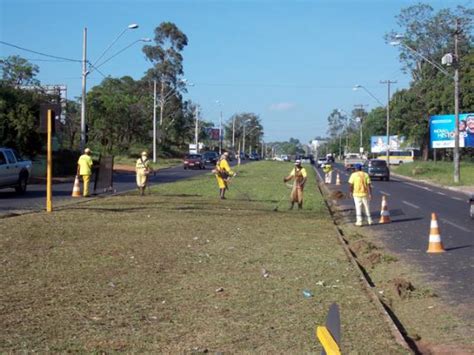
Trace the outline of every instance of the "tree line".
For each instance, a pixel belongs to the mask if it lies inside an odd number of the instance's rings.
[[[403,45],[399,47],[399,58],[403,71],[412,75],[409,88],[396,91],[390,99],[390,135],[405,136],[407,146],[420,148],[424,160],[430,158],[433,152],[430,148],[429,135],[429,117],[433,115],[454,113],[454,88],[453,80],[422,58],[422,56],[441,65],[441,59],[445,53],[454,53],[454,31],[458,31],[459,72],[460,80],[460,113],[474,112],[474,52],[472,30],[473,9],[459,6],[454,9],[443,9],[436,11],[428,4],[418,4],[402,9],[397,18],[397,24],[404,31],[402,42],[423,56],[417,55]],[[360,136],[362,131],[362,145],[365,152],[370,152],[370,137],[376,135],[384,136],[386,132],[386,106],[380,106],[368,111],[363,107],[357,107],[348,113],[334,108],[328,117],[328,142],[325,148],[329,151],[338,154],[338,151],[359,152]],[[398,32],[393,30],[384,35],[387,44],[393,41]],[[474,157],[474,148],[464,148],[461,153],[466,157]],[[452,149],[444,149],[440,152],[444,158],[452,158]],[[454,77],[453,66],[444,68]]]
[[[158,147],[158,153],[162,156],[178,156],[188,150],[188,144],[194,142],[196,121],[200,106],[190,100],[185,100],[183,96],[187,91],[187,84],[183,77],[184,73],[184,59],[182,53],[188,42],[188,38],[174,23],[164,22],[154,29],[154,43],[143,47],[142,51],[151,66],[140,79],[136,80],[129,76],[119,78],[107,77],[98,85],[91,88],[86,95],[86,121],[87,145],[97,152],[112,154],[135,154],[145,149],[151,150],[153,133],[153,111],[156,104]],[[46,91],[37,79],[40,67],[17,55],[0,60],[1,77],[0,86],[0,141],[5,145],[14,148],[31,157],[44,151],[45,139],[44,134],[39,131],[40,103],[61,103],[60,95]],[[263,127],[257,114],[250,113],[234,114],[224,125],[224,142],[226,148],[233,149],[238,147],[231,147],[233,137],[242,145],[244,125],[247,130],[246,135],[248,148],[255,150],[263,133]],[[81,99],[63,101],[64,118],[56,123],[56,140],[61,149],[78,150],[80,145]],[[198,123],[199,142],[203,142],[211,149],[218,149],[219,142],[212,139],[209,128],[216,126],[200,114]],[[156,85],[157,100],[154,104],[153,94]],[[95,71],[95,67],[89,66],[89,72]]]

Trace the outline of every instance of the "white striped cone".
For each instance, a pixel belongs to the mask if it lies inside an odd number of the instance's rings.
[[[339,172],[338,174],[337,172],[336,179],[336,185],[341,185],[340,176]]]
[[[81,197],[81,193],[80,186],[79,176],[77,175],[76,175],[74,184],[72,193],[72,197]]]
[[[441,240],[441,236],[439,230],[436,213],[432,213],[431,223],[430,225],[429,246],[427,252],[430,253],[440,253],[445,252],[445,250],[443,244]]]
[[[389,223],[391,222],[390,213],[388,209],[388,207],[385,194],[384,196],[383,194],[382,198],[381,211],[380,215],[381,215],[379,222],[381,224]]]

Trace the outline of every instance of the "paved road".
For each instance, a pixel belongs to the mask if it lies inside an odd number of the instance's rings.
[[[392,220],[392,224],[378,225],[364,228],[372,228],[379,233],[382,241],[393,251],[420,267],[430,280],[437,282],[440,287],[439,291],[453,305],[463,304],[470,307],[470,317],[474,316],[473,306],[474,282],[474,221],[469,216],[469,209],[466,195],[461,193],[420,183],[416,183],[400,178],[392,178],[391,182],[379,181],[374,181],[374,195],[371,204],[372,214],[374,221],[378,221],[380,214],[381,199],[382,195],[386,195]],[[443,243],[447,252],[440,254],[428,254],[426,251],[428,244],[430,223],[432,211],[437,213]],[[348,173],[342,172],[341,177],[342,183],[341,190],[348,192]],[[352,201],[344,200],[340,203],[353,206]],[[343,167],[337,164],[336,168],[343,171]]]
[[[0,190],[0,216],[5,214],[20,213],[27,211],[33,211],[45,209],[45,202],[46,196],[45,185],[29,185],[27,192],[23,195],[17,195],[13,189],[6,189]],[[210,172],[211,166],[204,170],[185,170],[180,166],[171,168],[160,170],[156,175],[150,177],[150,185],[162,183],[168,183]],[[81,198],[71,198],[73,183],[67,183],[53,184],[53,207],[76,201],[83,199]],[[135,174],[114,174],[114,188],[117,192],[121,192],[136,189]],[[235,161],[230,164],[235,166]]]

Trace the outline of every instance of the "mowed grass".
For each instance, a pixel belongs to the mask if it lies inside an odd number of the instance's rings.
[[[453,186],[457,185],[462,186],[474,186],[474,163],[470,162],[461,162],[460,168],[461,174],[461,179],[459,184],[455,184],[453,180],[454,172],[454,167],[453,162],[439,161],[435,162],[429,161],[430,162],[417,161],[412,163],[403,164],[397,167],[392,167],[395,173],[423,180],[428,180],[432,182],[447,186]]]
[[[342,325],[342,353],[403,353],[390,334],[389,328],[367,296],[356,272],[337,241],[333,224],[316,187],[313,171],[308,167],[310,177],[306,190],[305,211],[288,211],[286,196],[277,213],[273,210],[280,197],[289,195],[289,190],[281,180],[291,170],[291,163],[259,162],[242,166],[231,185],[227,200],[219,201],[215,179],[211,174],[176,183],[157,186],[144,198],[135,194],[99,199],[50,213],[41,213],[0,220],[0,259],[2,264],[0,302],[0,352],[32,351],[49,352],[71,351],[86,352],[264,352],[319,353],[321,348],[314,335],[315,326],[324,324],[329,306],[335,301],[340,305]],[[302,290],[310,290],[314,297],[304,298]]]
[[[159,169],[171,167],[176,166],[182,164],[183,160],[175,158],[158,158],[156,163],[152,163],[152,154],[150,154],[149,158],[151,162],[151,167],[154,169]],[[132,167],[134,170],[138,156],[133,158],[126,156],[115,156],[114,159],[114,165],[123,165]]]

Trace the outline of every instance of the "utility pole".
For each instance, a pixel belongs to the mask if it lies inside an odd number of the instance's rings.
[[[244,154],[244,158],[245,156],[245,131],[246,125],[244,121],[243,130],[243,137],[242,150]]]
[[[84,28],[83,35],[83,46],[82,69],[82,89],[81,112],[81,124],[80,147],[82,153],[85,148],[86,140],[86,83],[86,79],[88,74],[87,67],[87,28]]]
[[[234,151],[235,153],[235,117],[233,117],[232,120],[232,148]]]
[[[160,99],[160,127],[161,127],[163,123],[164,107],[165,102],[164,95],[164,78],[162,74],[161,78],[161,82]]]
[[[156,158],[157,160],[156,153],[156,139],[157,141],[156,132],[156,115],[157,101],[156,103],[157,97],[157,85],[156,78],[153,82],[154,84],[154,88],[153,107],[153,162],[156,163]]]
[[[222,121],[222,109],[220,112],[219,133],[219,155],[223,154],[222,153]]]
[[[196,152],[199,153],[198,143],[198,139],[199,123],[199,110],[197,106],[196,105],[195,112],[195,138]]]
[[[387,142],[386,149],[387,161],[387,165],[390,169],[390,115],[390,90],[391,84],[397,83],[397,81],[394,81],[387,80],[383,81],[380,81],[381,84],[387,84],[387,95],[386,116],[386,138]]]
[[[455,116],[455,133],[454,140],[455,140],[453,156],[454,164],[454,183],[460,183],[460,163],[459,140],[459,65],[458,42],[458,37],[460,32],[459,19],[456,19],[455,42],[454,65],[455,72],[454,75]]]
[[[361,155],[363,152],[363,136],[362,127],[363,119],[362,114],[365,105],[361,104],[357,104],[359,105],[354,105],[355,109],[360,109],[361,111],[361,115],[359,116],[360,122],[360,149],[359,151]]]

